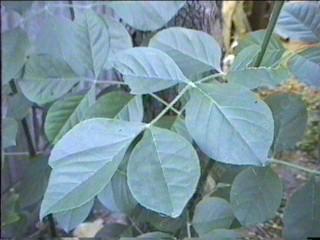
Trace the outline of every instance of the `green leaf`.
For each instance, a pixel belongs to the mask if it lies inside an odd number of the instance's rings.
[[[174,61],[165,53],[157,49],[142,47],[136,47],[123,51],[116,55],[114,62],[114,67],[123,75],[124,81],[130,86],[132,94],[144,94],[159,91],[170,87],[179,83],[188,81]]]
[[[320,49],[319,47],[317,48],[311,48],[307,49],[300,53],[294,56],[288,60],[288,67],[291,72],[301,81],[312,87],[320,88],[320,83],[319,79],[320,71]]]
[[[238,240],[243,239],[243,235],[242,237],[241,234],[234,230],[226,229],[216,229],[212,231],[211,231],[208,233],[202,236],[201,235],[201,240],[213,240],[211,239],[218,240]]]
[[[98,78],[99,74],[106,63],[109,52],[109,36],[107,28],[103,18],[98,15],[93,11],[89,10],[77,17],[75,23],[66,18],[54,16],[47,13],[42,15],[41,18],[43,25],[37,34],[35,42],[36,48],[36,52],[48,54],[60,58],[64,59],[79,76],[85,76],[91,78]]]
[[[320,182],[314,176],[308,182],[294,193],[289,200],[286,208],[284,214],[284,225],[283,238],[290,240],[297,240],[311,238],[320,236]]]
[[[30,48],[30,43],[27,34],[20,28],[16,28],[9,31],[4,32],[2,38],[1,50],[2,64],[2,85],[6,84],[12,79],[16,77],[18,73],[22,68],[26,60],[27,55]]]
[[[2,1],[2,4],[5,6],[6,10],[12,10],[17,12],[21,15],[23,15],[26,11],[30,9],[33,3],[33,1]]]
[[[134,96],[129,95],[122,91],[118,90],[106,94],[100,97],[90,109],[87,114],[88,118],[94,117],[115,118],[128,121],[136,121],[141,122],[143,118],[143,108],[142,99],[140,95]]]
[[[145,132],[142,139],[135,147],[128,162],[128,184],[133,196],[140,204],[148,209],[174,217],[178,217],[182,212],[185,206],[195,191],[200,175],[200,166],[197,154],[191,144],[179,135],[171,131],[151,126]]]
[[[94,199],[93,199],[81,206],[73,209],[62,212],[54,213],[54,217],[57,222],[59,227],[63,229],[65,232],[69,232],[76,227],[86,219],[90,212],[92,208],[94,203]]]
[[[172,18],[173,18],[180,8],[184,5],[185,1],[128,1],[124,2],[118,1],[113,1],[109,3],[108,2],[108,6],[113,9],[116,15],[120,17],[121,19],[132,27],[139,30],[146,31],[154,31],[162,27]]]
[[[175,238],[169,234],[168,233],[160,232],[148,232],[150,233],[145,233],[141,235],[140,235],[136,238],[141,239],[159,239],[174,240]]]
[[[320,4],[317,2],[307,2],[295,2],[285,3],[278,20],[275,28],[275,32],[284,38],[288,38],[292,41],[300,41],[310,43],[318,43],[320,40],[320,24],[319,26],[320,18],[319,14],[320,10]]]
[[[261,46],[257,45],[251,45],[247,47],[246,47],[239,52],[236,56],[234,60],[230,69],[230,71],[242,70],[253,65],[260,51]],[[281,63],[282,57],[285,53],[285,49],[281,46],[281,48],[267,48],[262,60],[260,67],[273,67],[273,68],[277,67]]]
[[[35,55],[30,57],[26,64],[25,71],[24,75],[22,80],[18,82],[22,92],[29,100],[38,104],[42,105],[53,101],[59,98],[67,93],[75,84],[79,82],[80,78],[75,74],[68,64],[59,59],[52,57],[48,55]]]
[[[32,105],[32,103],[20,92],[17,93],[11,96],[8,96],[8,101],[7,116],[15,119],[20,120],[27,116],[29,112]]]
[[[45,123],[45,127],[44,125],[46,135],[49,141],[54,144],[67,132],[75,125],[81,121],[86,119],[87,113],[91,106],[93,105],[95,96],[95,91],[92,87],[86,94],[82,95],[69,96],[64,99],[55,102],[49,109],[46,118]]]
[[[18,124],[16,120],[12,118],[4,118],[2,123],[2,138],[2,148],[6,148],[11,146],[15,146],[16,144],[16,138],[18,130]]]
[[[267,154],[272,143],[274,130],[272,114],[267,105],[262,101],[251,91],[239,85],[231,84],[223,84],[217,82],[210,84],[200,84],[191,91],[191,97],[186,107],[186,125],[190,134],[199,146],[202,151],[215,160],[220,162],[239,165],[266,165],[267,161]]]
[[[289,150],[293,148],[297,142],[303,138],[307,122],[308,113],[305,105],[303,101],[300,96],[289,94],[284,94],[280,95],[272,95],[265,99],[265,101],[269,106],[273,114],[275,129],[274,139],[272,149],[274,154],[278,153],[285,150]]]
[[[104,67],[105,69],[109,69],[112,68],[112,60],[118,52],[128,49],[133,47],[133,45],[131,37],[125,27],[118,21],[108,16],[104,16],[104,21],[107,27],[109,36],[109,47],[108,58],[106,63]]]
[[[17,189],[20,195],[20,204],[22,208],[29,207],[34,204],[40,201],[44,194],[47,187],[50,171],[51,170],[48,165],[48,161],[47,157],[39,156],[40,157],[31,158],[23,177],[21,183]]]
[[[88,202],[101,191],[110,181],[118,167],[128,147],[133,140],[143,129],[146,125],[136,122],[130,122],[100,118],[93,118],[79,123],[74,127],[54,146],[49,159],[49,165],[53,168],[50,177],[48,187],[41,205],[40,216],[41,219],[49,213],[55,213],[76,208]]]
[[[177,64],[186,76],[191,76],[198,73],[202,73],[214,69],[221,71],[221,51],[219,43],[210,35],[204,32],[180,27],[173,27],[166,29],[159,32],[150,39],[149,46],[155,48],[159,49],[168,54]]]
[[[230,195],[230,202],[236,217],[243,226],[251,226],[258,223],[261,223],[274,217],[278,208],[279,208],[281,201],[283,192],[281,180],[279,178],[276,173],[273,172],[271,168],[268,167],[264,168],[249,168],[242,171],[235,178],[232,185]]]
[[[241,39],[240,40],[238,45],[236,48],[236,53],[238,53],[244,49],[250,47],[254,46],[260,50],[266,31],[264,30],[259,30],[257,31],[251,32],[247,34]],[[274,51],[283,51],[285,50],[278,36],[274,34],[272,34],[269,42],[267,50]]]
[[[200,236],[205,235],[211,231],[218,228],[229,228],[234,220],[234,217],[232,209],[229,203],[225,200],[221,198],[213,197],[209,197],[201,200],[196,206],[194,214],[192,221],[192,225]]]
[[[275,68],[259,67],[257,68],[253,67],[249,67],[244,69],[232,71],[228,72],[227,76],[226,76],[229,81],[246,87],[252,89],[260,87],[266,87],[273,88],[288,81],[290,79],[291,75],[287,68],[281,65]]]

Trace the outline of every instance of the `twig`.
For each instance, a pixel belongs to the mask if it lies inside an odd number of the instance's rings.
[[[139,234],[143,234],[144,233],[133,220],[131,217],[128,217],[129,220],[131,224],[139,233]]]
[[[254,67],[259,67],[263,59],[265,52],[267,48],[272,34],[278,18],[281,10],[284,3],[284,1],[276,1],[274,4],[273,10],[272,11],[270,20],[266,30],[266,33],[263,40],[261,47],[261,49],[254,64]]]
[[[299,165],[287,162],[282,160],[276,159],[272,159],[271,161],[272,163],[284,165],[289,167],[292,168],[299,170],[300,170],[313,174],[320,175],[320,171],[315,170],[303,167]]]
[[[70,8],[70,14],[72,22],[75,18],[75,14],[73,6],[73,4],[72,0],[70,0],[68,1],[70,5],[69,10]]]
[[[189,209],[187,212],[187,225],[186,223],[187,230],[187,234],[188,238],[191,238],[192,237],[191,230],[190,215]]]
[[[157,94],[149,93],[149,95],[150,95],[160,102],[164,105],[167,106],[170,104],[168,103],[161,98],[156,95]],[[178,115],[180,115],[180,113],[176,108],[172,107],[169,108]]]

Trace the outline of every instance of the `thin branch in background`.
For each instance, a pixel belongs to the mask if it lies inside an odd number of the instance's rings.
[[[270,20],[267,27],[266,31],[261,47],[261,49],[254,64],[254,67],[259,67],[262,61],[267,48],[275,26],[281,10],[284,3],[284,1],[276,1],[274,4],[273,10],[272,11]]]
[[[151,93],[148,94],[150,95],[157,100],[163,104],[163,105],[167,106],[170,104],[168,103],[161,98],[155,94]],[[170,111],[171,110],[177,114],[178,115],[180,115],[180,111],[179,111],[175,108],[174,107],[170,107]]]
[[[134,221],[132,218],[128,217],[129,220],[131,225],[140,233],[138,234],[143,234],[144,233]]]
[[[68,1],[70,5],[69,10],[70,8],[70,14],[72,22],[75,18],[75,14],[73,6],[73,2],[74,1],[70,0]]]
[[[320,175],[320,171],[315,170],[311,169],[298,165],[285,161],[277,159],[273,159],[272,158],[271,163],[283,165],[297,170],[301,170],[312,174],[319,175]]]

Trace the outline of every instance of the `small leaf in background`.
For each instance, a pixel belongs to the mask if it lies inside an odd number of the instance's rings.
[[[11,146],[15,146],[16,144],[16,138],[18,130],[18,124],[16,120],[12,118],[4,118],[2,123],[2,148],[6,148]]]
[[[191,97],[186,107],[186,125],[189,132],[202,151],[215,160],[220,162],[239,165],[253,165],[264,166],[268,163],[267,155],[272,143],[274,130],[272,114],[267,105],[262,101],[250,90],[239,85],[231,84],[223,84],[216,82],[209,84],[199,84],[196,88],[191,90]]]
[[[58,226],[68,233],[69,232],[80,224],[86,219],[90,212],[92,208],[94,203],[94,198],[83,205],[79,207],[62,212],[58,212],[54,214],[54,217],[58,224]]]
[[[184,74],[188,77],[198,73],[203,73],[213,69],[221,71],[221,55],[222,55],[219,43],[210,35],[204,32],[180,27],[172,27],[167,29],[166,29],[159,32],[150,39],[149,46],[155,48],[159,49],[168,54],[180,68]]]
[[[283,238],[290,240],[297,240],[309,238],[316,237],[320,236],[320,184],[319,179],[316,179],[316,177],[312,177],[307,183],[300,188],[289,198],[287,206],[284,213],[284,220],[283,218],[284,225]]]
[[[194,214],[192,221],[192,225],[200,236],[206,235],[206,234],[215,229],[224,228],[229,228],[234,220],[234,217],[232,209],[229,203],[225,200],[221,198],[213,197],[209,197],[201,200],[196,206]]]
[[[260,67],[254,68],[256,67],[249,67],[244,69],[232,71],[228,72],[227,76],[226,76],[229,81],[246,87],[250,89],[254,89],[259,87],[263,87],[274,88],[280,85],[285,83],[290,80],[291,75],[287,68],[281,65],[281,66],[274,68]]]
[[[41,105],[51,102],[59,98],[69,92],[72,87],[81,80],[74,72],[67,63],[60,59],[55,58],[48,55],[32,55],[28,60],[26,64],[25,71],[23,79],[18,82],[22,92],[29,100],[38,104]]]
[[[151,210],[173,217],[178,217],[182,212],[185,206],[195,191],[200,175],[200,166],[197,154],[193,147],[189,142],[179,135],[171,131],[155,127],[150,127],[145,132],[139,143],[135,146],[128,163],[128,184],[132,194],[137,201],[143,206]]]
[[[122,74],[125,82],[129,85],[132,94],[143,94],[160,91],[175,85],[178,83],[184,83],[188,81],[174,61],[165,53],[155,48],[140,47],[136,47],[121,52],[117,54],[114,60],[113,67]]]
[[[30,43],[27,34],[20,28],[16,28],[9,31],[4,32],[2,38],[1,46],[2,52],[1,50],[2,67],[1,72],[2,72],[1,76],[2,80],[1,79],[2,85],[8,83],[12,79],[16,77],[18,73],[21,69],[26,61],[27,55],[30,48]]]
[[[230,197],[230,202],[236,217],[243,226],[251,226],[268,220],[274,217],[278,208],[279,208],[281,202],[283,191],[281,181],[276,173],[269,167],[263,168],[248,168],[239,173],[234,180],[231,188]]]
[[[140,95],[134,96],[128,94],[123,91],[117,90],[106,94],[97,99],[95,103],[90,108],[87,114],[87,118],[97,117],[110,118],[115,118],[127,121],[133,121],[142,122],[143,118],[143,109],[142,98]]]
[[[52,168],[47,189],[42,202],[40,213],[40,219],[50,213],[55,213],[76,208],[84,204],[97,195],[110,181],[117,169],[128,147],[133,140],[144,128],[144,124],[135,122],[130,122],[101,118],[93,118],[79,123],[60,139],[51,152],[49,160],[49,164]]]
[[[124,2],[120,1],[110,1],[107,6],[113,9],[116,15],[122,19],[126,23],[132,27],[138,30],[145,31],[154,31],[164,26],[169,20],[175,16],[178,11],[185,3],[185,1],[128,1]]]
[[[275,32],[284,38],[288,38],[291,40],[304,42],[311,43],[316,43],[320,41],[320,16],[319,14],[320,10],[320,6],[319,2],[305,1],[301,2],[286,2],[280,14],[275,28]]]
[[[44,127],[46,135],[49,141],[54,144],[67,132],[75,125],[81,121],[85,120],[88,111],[93,104],[94,104],[95,92],[94,88],[91,88],[86,94],[71,96],[67,96],[66,98],[56,101],[49,109],[46,118]]]
[[[51,170],[48,164],[48,158],[45,156],[36,156],[38,157],[28,159],[30,162],[25,172],[20,184],[17,189],[20,194],[20,204],[22,208],[29,207],[34,204],[39,202],[42,199],[47,187],[50,171]]]
[[[319,47],[315,48],[310,48],[303,51],[292,57],[288,60],[288,67],[291,72],[302,82],[306,84],[311,87],[316,87],[314,88],[320,89],[320,49]]]
[[[272,148],[274,154],[279,153],[285,150],[289,150],[294,148],[296,143],[303,138],[307,122],[308,113],[305,105],[302,99],[298,95],[288,94],[283,94],[281,95],[272,95],[266,98],[265,101],[269,106],[272,112],[275,126],[275,131],[273,143]]]
[[[6,10],[12,10],[17,12],[21,15],[23,15],[26,11],[30,9],[33,3],[33,1],[2,1],[1,3],[5,6]]]
[[[237,54],[245,48],[254,46],[260,50],[266,31],[264,30],[259,30],[257,31],[251,32],[247,34],[241,39],[240,40],[238,45],[235,50]],[[270,40],[267,50],[270,51],[280,51],[280,52],[285,50],[278,36],[274,34],[272,34]]]

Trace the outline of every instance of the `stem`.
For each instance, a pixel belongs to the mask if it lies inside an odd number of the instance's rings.
[[[70,14],[72,22],[75,18],[75,12],[74,12],[72,0],[70,0],[68,1],[70,5],[69,10],[70,8]]]
[[[314,170],[300,166],[296,164],[291,163],[281,160],[276,159],[272,159],[271,161],[272,163],[284,165],[295,169],[300,170],[313,174],[320,175],[320,171]]]
[[[188,238],[191,238],[192,237],[191,230],[190,215],[189,209],[187,212],[187,225],[186,223],[187,230],[187,234]]]
[[[48,214],[47,219],[48,217],[49,224],[51,235],[51,237],[55,238],[56,236],[57,238],[57,231],[56,233],[55,223],[53,217],[53,215],[52,214]]]
[[[163,104],[163,105],[168,106],[169,104],[161,98],[155,94],[151,93],[148,94],[150,95]],[[178,115],[180,115],[180,113],[176,108],[172,107],[169,108]]]
[[[266,50],[270,40],[272,34],[276,23],[280,13],[282,7],[284,3],[284,1],[276,1],[274,4],[274,6],[271,15],[270,21],[268,24],[266,31],[261,47],[261,49],[254,64],[254,67],[259,67],[262,61]]]
[[[213,74],[203,78],[195,82],[197,84],[210,80],[215,79],[215,78],[220,77],[225,75],[225,73],[221,72],[219,73]]]
[[[149,126],[152,125],[158,121],[161,117],[165,115],[165,114],[169,109],[173,107],[173,106],[182,96],[192,85],[188,84],[188,85],[184,87],[178,95],[163,109],[156,118],[155,118],[148,124]]]

